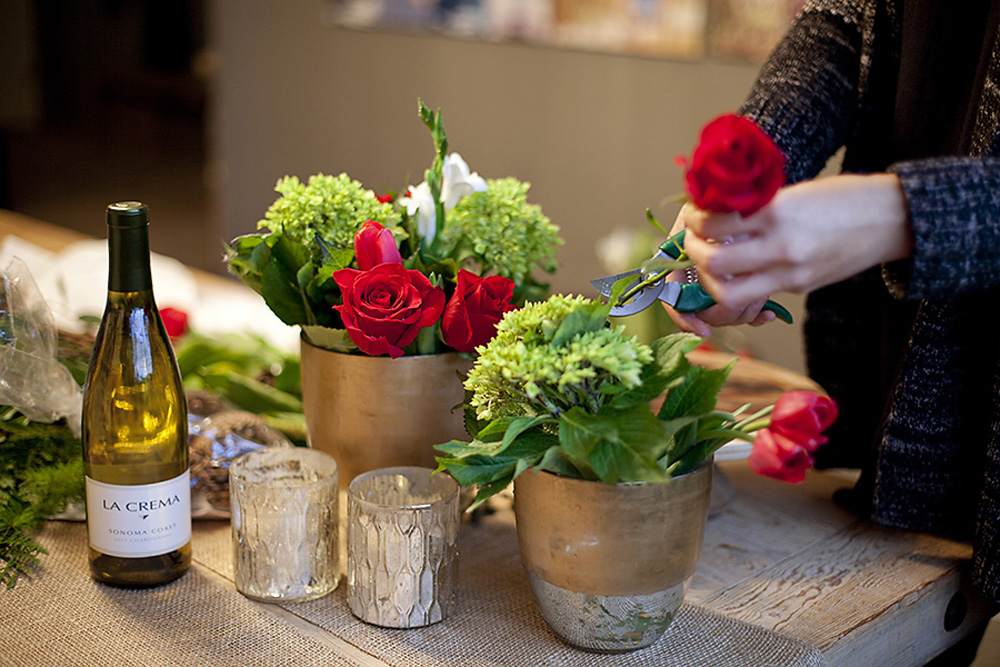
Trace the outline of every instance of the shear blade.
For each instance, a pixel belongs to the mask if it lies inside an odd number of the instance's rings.
[[[660,285],[655,285],[646,288],[634,295],[631,300],[624,304],[613,306],[609,314],[616,317],[622,317],[635,314],[644,310],[657,300],[660,289]],[[639,284],[642,279],[641,275],[634,280],[629,286],[625,292]]]
[[[634,269],[629,271],[621,273],[603,277],[590,280],[590,284],[605,298],[609,297],[615,283],[626,277],[633,276],[637,276],[641,273],[641,269]]]

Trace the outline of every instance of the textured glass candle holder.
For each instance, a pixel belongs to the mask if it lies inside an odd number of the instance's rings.
[[[236,587],[245,597],[266,602],[293,602],[319,598],[333,591],[338,585],[340,576],[338,542],[338,473],[336,461],[329,455],[313,449],[295,447],[262,449],[248,453],[234,460],[229,473],[232,530]]]
[[[457,541],[460,513],[458,484],[446,474],[419,467],[393,467],[362,473],[351,482],[348,492],[348,538],[347,598],[351,612],[363,621],[384,627],[409,628],[429,625],[447,618],[453,610],[456,602],[457,562]]]

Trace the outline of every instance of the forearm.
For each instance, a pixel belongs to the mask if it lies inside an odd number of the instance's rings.
[[[1000,158],[940,158],[896,164],[890,170],[899,177],[906,202],[914,241],[911,260],[903,264],[890,267],[887,276],[895,293],[908,299],[948,299],[960,294],[1000,287]]]
[[[684,221],[689,230],[685,247],[698,266],[702,282],[720,303],[734,308],[782,291],[805,293],[844,279],[871,267],[908,257],[913,248],[906,203],[898,178],[892,174],[846,175],[803,182],[781,190],[770,205],[746,219],[736,215],[711,215],[691,210]],[[728,245],[724,243],[728,238],[743,239]]]

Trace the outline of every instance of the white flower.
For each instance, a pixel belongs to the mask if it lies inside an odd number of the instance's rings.
[[[433,198],[428,184],[426,181],[415,187],[408,186],[408,196],[403,198],[409,216],[417,215],[417,229],[420,236],[430,243],[436,234],[435,208]]]
[[[446,211],[453,209],[461,198],[474,192],[485,191],[487,187],[486,181],[475,172],[471,173],[467,164],[458,153],[453,153],[445,157],[443,169],[443,183],[441,199],[445,206]]]
[[[460,199],[474,192],[485,191],[487,187],[486,181],[475,172],[471,172],[467,164],[458,153],[452,153],[445,157],[443,168],[443,180],[440,200],[443,204],[446,212],[452,210]],[[415,187],[411,185],[408,189],[409,196],[404,199],[408,215],[412,216],[416,213],[418,234],[429,244],[434,240],[437,230],[434,202],[428,185],[426,181]]]

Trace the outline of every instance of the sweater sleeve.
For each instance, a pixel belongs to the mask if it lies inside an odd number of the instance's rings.
[[[1000,286],[1000,157],[951,157],[897,163],[889,169],[900,177],[914,235],[914,250],[910,259],[887,266],[884,273],[888,286],[895,296],[909,300],[929,299],[947,300],[959,295]]]
[[[847,142],[858,104],[862,61],[861,9],[856,2],[809,2],[765,64],[745,103],[738,112],[755,121],[787,155],[786,178],[791,183],[814,177],[822,170],[831,156]]]

